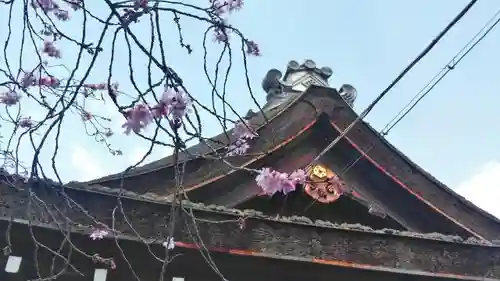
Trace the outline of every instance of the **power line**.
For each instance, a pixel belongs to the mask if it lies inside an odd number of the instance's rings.
[[[472,51],[492,30],[496,26],[500,23],[500,9],[475,35],[451,60],[440,72],[431,79],[397,115],[390,121],[386,125],[379,133],[386,136],[416,105],[426,95],[452,70]],[[341,171],[340,175],[343,175],[349,171],[357,162],[363,158],[362,154]],[[415,101],[416,100],[412,107],[408,109],[404,115],[398,118],[403,111],[411,104]],[[375,146],[373,143],[369,148],[363,152],[367,155]],[[424,93],[419,99],[418,96],[422,93]],[[397,121],[391,125],[392,122],[397,119]],[[498,19],[494,19],[498,17]]]
[[[385,90],[380,93],[377,97],[351,124],[334,140],[322,151],[317,156],[312,162],[316,162],[345,136],[357,123],[367,116],[379,101],[401,80],[419,61],[427,55],[430,51],[444,36],[453,26],[457,24],[460,19],[471,9],[473,5],[477,3],[477,0],[472,0],[467,6],[463,8],[461,12],[437,35],[425,49],[403,70],[392,82]]]
[[[395,117],[388,122],[381,132],[384,137],[414,109],[423,98],[427,96],[442,79],[450,72],[473,50],[500,22],[500,17],[494,21],[500,14],[500,9],[467,44],[454,56],[450,62],[427,83],[410,101],[406,106],[401,109]]]

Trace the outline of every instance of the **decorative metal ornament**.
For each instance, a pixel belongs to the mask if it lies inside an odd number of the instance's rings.
[[[305,192],[311,197],[318,202],[323,203],[330,203],[336,201],[342,194],[342,183],[336,174],[332,171],[326,167],[322,165],[315,165],[307,171],[309,176],[309,180],[305,186]]]
[[[313,167],[312,171],[312,175],[320,179],[326,179],[327,177],[327,169],[324,167],[320,165],[317,165]]]

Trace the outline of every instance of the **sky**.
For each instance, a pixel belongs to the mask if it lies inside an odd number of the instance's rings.
[[[248,76],[253,93],[262,106],[265,101],[265,93],[259,88],[263,76],[271,68],[284,69],[289,60],[313,59],[320,66],[329,66],[335,71],[329,85],[336,88],[345,83],[353,84],[359,92],[354,109],[359,113],[407,66],[469,1],[465,0],[428,0],[410,1],[382,0],[378,1],[360,0],[343,1],[337,0],[276,0],[267,2],[247,0],[243,9],[231,16],[229,22],[260,45],[262,56],[248,58]],[[500,208],[496,202],[500,195],[498,180],[500,173],[500,127],[497,121],[500,101],[498,71],[500,67],[500,30],[495,29],[387,136],[389,141],[416,163],[472,202],[500,218]],[[119,171],[138,162],[149,149],[149,143],[133,136],[123,136],[120,127],[124,120],[109,103],[94,102],[87,105],[97,112],[112,118],[110,125],[117,133],[110,140],[114,147],[123,150],[123,156],[111,156],[104,145],[85,135],[82,122],[76,117],[68,117],[64,124],[57,161],[62,180],[88,180]],[[394,116],[482,27],[500,8],[500,2],[493,0],[481,0],[444,38],[375,108],[365,120],[378,130],[382,129]],[[169,64],[177,71],[192,94],[202,102],[211,104],[211,88],[204,74],[202,41],[206,26],[202,23],[181,18],[182,31],[186,42],[192,46],[194,54],[188,55],[178,44],[177,30],[169,14],[164,17],[164,30]],[[227,89],[228,98],[237,112],[244,115],[249,108],[256,109],[247,88],[237,41],[235,43],[233,63]],[[125,48],[118,48],[113,76],[119,82],[121,91],[132,91],[128,76]],[[106,49],[90,76],[88,81],[99,82],[107,79],[110,50]],[[135,73],[141,87],[145,87],[147,59],[138,52],[133,55]],[[204,136],[211,136],[221,131],[221,126],[214,119],[204,115]],[[209,39],[207,60],[209,71],[213,71],[220,48]],[[69,65],[74,64],[76,50],[69,44],[62,44],[63,62]],[[168,147],[158,147],[144,162],[152,161],[172,153]],[[134,28],[142,42],[150,43],[145,21]],[[76,18],[62,29],[77,35],[81,28]],[[14,38],[8,50],[14,57],[19,49],[19,39]],[[23,67],[27,68],[36,57],[28,51],[23,60]],[[52,152],[49,145],[46,153],[42,152],[41,158],[48,166]],[[0,9],[0,25],[5,26],[7,19],[7,9]],[[88,35],[97,39],[98,24]],[[28,159],[33,155],[27,148],[21,155]],[[36,108],[27,106],[32,116],[37,116]],[[7,35],[2,31],[0,38],[3,42]],[[195,3],[203,0],[185,1]],[[2,57],[0,65],[6,63]]]

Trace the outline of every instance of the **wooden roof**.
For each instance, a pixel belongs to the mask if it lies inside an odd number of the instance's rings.
[[[292,217],[272,218],[255,211],[244,211],[215,206],[183,202],[183,211],[178,213],[174,235],[176,246],[181,253],[186,249],[200,247],[199,239],[204,242],[203,246],[214,253],[239,257],[257,257],[283,261],[282,266],[297,267],[299,262],[306,266],[316,264],[325,277],[343,267],[353,273],[360,270],[386,274],[387,280],[400,280],[401,275],[434,278],[448,278],[452,280],[498,280],[500,276],[500,252],[497,246],[475,239],[464,240],[459,237],[439,234],[423,234],[386,229],[375,230],[359,225],[335,224],[324,221],[312,221],[304,217]],[[151,254],[161,256],[163,239],[168,235],[171,204],[154,195],[138,195],[127,191],[118,202],[116,190],[103,187],[82,185],[60,186],[44,181],[15,186],[0,185],[1,202],[0,209],[0,226],[11,231],[11,248],[14,253],[23,253],[32,257],[33,250],[30,241],[35,237],[55,253],[66,236],[71,233],[71,243],[91,253],[99,253],[103,258],[112,257],[120,260],[123,253],[135,264],[148,265],[150,272],[156,263]],[[87,237],[91,230],[89,226],[95,225],[94,219],[114,228],[115,234],[102,241],[92,241]],[[75,260],[90,259],[75,252]],[[41,259],[42,263],[50,260],[50,253],[45,252],[45,258]],[[120,271],[128,265],[121,261]],[[47,251],[41,247],[40,252]]]
[[[499,238],[500,221],[465,199],[426,172],[383,138],[367,122],[359,122],[347,135],[342,142],[345,148],[353,151],[363,157],[359,165],[375,167],[379,174],[391,179],[391,188],[387,187],[385,195],[371,187],[364,188],[365,196],[369,199],[391,205],[396,211],[391,212],[393,217],[400,217],[399,222],[415,230],[421,230],[427,224],[424,218],[417,222],[411,222],[420,211],[427,216],[436,216],[444,218],[442,227],[462,236],[463,231],[477,237],[491,240]],[[255,168],[270,166],[278,170],[288,172],[308,164],[326,144],[321,142],[319,138],[330,139],[346,128],[357,116],[338,94],[335,89],[313,86],[299,96],[294,96],[274,110],[258,114],[249,122],[257,127],[259,135],[246,155],[225,158],[234,165]],[[205,144],[199,144],[182,153],[181,160],[186,162],[184,185],[190,199],[195,201],[226,206],[235,206],[258,195],[253,176],[242,170],[235,170],[215,157],[209,158],[215,152]],[[174,180],[171,156],[133,170],[125,176],[124,189],[138,193],[150,193],[167,198],[174,192]],[[114,188],[119,188],[120,173],[89,182],[88,185],[99,184]],[[231,132],[219,134],[211,141],[210,146],[215,146],[222,152],[227,143],[231,142]],[[413,214],[403,209],[407,207],[397,201],[421,205],[413,210]],[[364,177],[359,175],[351,177],[350,181],[359,182],[359,177]],[[323,160],[333,165],[332,157],[324,157]],[[321,135],[327,129],[331,133]],[[439,219],[435,225],[442,224]],[[401,195],[407,199],[401,201]],[[404,211],[407,215],[399,215]]]

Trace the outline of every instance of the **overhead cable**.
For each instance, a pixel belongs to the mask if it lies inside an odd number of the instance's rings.
[[[465,15],[478,1],[476,0],[471,0],[460,12],[431,42],[400,74],[393,80],[387,88],[378,95],[375,99],[345,130],[322,151],[320,152],[312,162],[313,163],[317,161],[334,146],[360,121],[368,115],[375,106],[407,73],[423,58],[429,53],[442,38],[446,35],[448,31],[460,21]]]
[[[417,106],[419,102],[431,92],[441,81],[448,73],[455,69],[456,66],[480,43],[500,22],[500,9],[483,27],[452,59],[444,68],[439,72],[415,95],[405,107],[399,111],[397,115],[387,123],[380,133],[385,136],[399,123]]]

